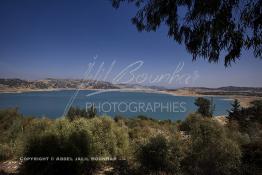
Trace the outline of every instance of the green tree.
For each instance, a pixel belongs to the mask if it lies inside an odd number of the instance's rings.
[[[197,112],[201,114],[202,116],[207,117],[212,117],[212,112],[213,108],[211,106],[211,102],[207,99],[200,97],[198,97],[195,101],[195,105],[199,107],[198,108]]]
[[[73,121],[75,119],[80,117],[85,118],[91,118],[95,117],[97,113],[96,109],[94,105],[91,106],[91,107],[87,109],[83,109],[76,107],[70,107],[67,113],[66,117],[71,121]]]
[[[232,107],[230,111],[228,111],[228,117],[229,121],[236,120],[238,120],[240,116],[241,108],[240,103],[236,98],[233,103],[231,105]]]
[[[227,175],[238,174],[239,170],[240,161],[241,155],[241,151],[237,143],[229,138],[226,133],[223,127],[215,121],[211,119],[207,118],[199,118],[196,120],[192,121],[192,125],[189,131],[189,148],[186,157],[183,161],[183,165],[185,173],[194,175],[197,174]]]
[[[88,116],[90,118],[92,118],[96,116],[97,115],[97,111],[94,104],[87,110]]]
[[[261,163],[262,165],[262,140],[260,136],[260,140],[256,140],[242,146],[242,162],[241,169],[244,175],[257,175],[261,174],[262,170]]]
[[[232,124],[232,122],[237,123],[239,126],[241,132],[243,132],[247,133],[252,137],[256,137],[256,136],[259,132],[260,129],[262,125],[262,100],[256,100],[251,102],[251,106],[250,106],[246,108],[241,108],[239,111],[239,104],[236,102],[233,103],[233,107],[230,112],[229,115],[229,121],[232,121],[228,124]]]
[[[206,59],[207,58],[209,62],[218,62],[221,53],[225,53],[224,62],[225,66],[228,66],[233,61],[239,58],[243,49],[252,49],[255,57],[262,58],[262,26],[261,22],[262,18],[261,12],[262,2],[261,0],[246,0],[248,1],[232,0],[227,1],[221,0],[214,0],[210,1],[200,0],[146,0],[111,0],[113,7],[118,8],[122,2],[126,1],[130,3],[135,3],[138,9],[137,13],[132,19],[132,23],[137,26],[138,31],[155,31],[163,24],[167,26],[168,30],[168,35],[180,44],[184,44],[188,52],[192,54],[194,60],[198,57]]]
[[[181,172],[181,168],[180,163],[183,155],[181,147],[180,142],[176,140],[174,140],[170,142],[164,137],[160,135],[157,136],[152,138],[151,138],[147,144],[141,146],[138,152],[137,159],[140,164],[140,171],[147,174],[152,174],[150,173],[159,174],[180,174]]]
[[[90,134],[84,129],[73,125],[75,124],[66,120],[60,120],[62,121],[57,121],[45,131],[36,135],[32,135],[28,137],[24,150],[23,157],[47,157],[50,159],[46,161],[25,161],[20,169],[20,174],[33,175],[41,175],[48,174],[53,175],[60,174],[69,175],[74,174],[78,175],[87,174],[93,174],[97,166],[96,162],[86,161],[74,161],[76,157],[81,157],[90,158],[93,154],[95,148],[92,145],[92,140]],[[65,157],[70,157],[70,160],[64,161],[60,161],[56,159]],[[50,160],[52,156],[55,160]]]

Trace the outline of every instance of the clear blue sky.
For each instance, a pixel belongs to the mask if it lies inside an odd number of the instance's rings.
[[[81,78],[89,63],[93,61],[93,57],[97,55],[96,64],[96,69],[100,63],[104,62],[107,69],[113,60],[117,62],[107,80],[111,81],[115,75],[128,65],[141,59],[144,63],[138,73],[146,73],[153,76],[173,72],[180,62],[184,62],[184,67],[180,74],[193,74],[194,70],[198,72],[199,78],[195,81],[188,84],[179,83],[167,84],[163,82],[156,85],[173,87],[188,86],[199,86],[214,87],[234,85],[235,86],[262,86],[262,60],[256,59],[249,50],[244,52],[235,65],[233,62],[232,67],[225,68],[222,60],[217,64],[211,64],[201,58],[192,63],[192,57],[188,54],[183,46],[179,45],[167,36],[166,28],[164,26],[156,32],[148,33],[144,32],[140,33],[136,30],[135,26],[131,24],[130,19],[135,13],[135,8],[131,5],[125,5],[117,10],[113,8],[108,0],[0,0],[0,77],[6,78],[41,79],[49,77],[56,78]]]

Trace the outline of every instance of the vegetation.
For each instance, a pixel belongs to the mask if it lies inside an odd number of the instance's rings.
[[[117,89],[119,88],[111,83],[103,81],[88,80],[74,79],[54,79],[50,78],[42,80],[32,80],[12,79],[4,79],[0,78],[0,89],[6,90],[10,90],[33,89],[43,89],[62,88],[72,88],[76,89],[80,88],[78,84],[81,84],[81,88],[85,88],[104,89]]]
[[[195,104],[198,108],[197,112],[201,114],[203,116],[208,117],[212,117],[214,109],[214,107],[213,102],[207,99],[202,97],[198,97],[195,102]]]
[[[66,117],[71,121],[75,120],[74,119],[83,117],[84,118],[92,118],[96,116],[97,112],[93,104],[90,108],[86,109],[81,109],[77,107],[70,107],[67,113],[67,116]]]
[[[205,118],[193,115],[185,120],[186,123],[190,123],[189,128],[187,131],[191,138],[191,142],[189,145],[188,152],[184,160],[185,168],[185,172],[188,174],[212,174],[216,175],[225,174],[238,174],[240,164],[241,152],[239,146],[235,141],[230,139],[227,135],[225,129],[218,123],[212,120]]]
[[[138,31],[156,31],[162,24],[167,26],[169,37],[175,40],[177,43],[185,45],[187,51],[192,54],[194,61],[197,57],[206,59],[210,62],[218,62],[220,56],[224,54],[224,63],[226,67],[240,57],[242,50],[247,49],[251,49],[255,57],[262,58],[262,35],[261,14],[262,0],[252,0],[244,1],[236,0],[230,1],[216,0],[208,1],[186,0],[169,0],[150,0],[146,1],[142,0],[112,0],[113,7],[118,8],[122,2],[134,3],[138,9],[136,14],[132,19],[132,23],[137,26]]]
[[[232,110],[229,110],[228,123],[223,125],[212,118],[206,116],[199,112],[190,114],[184,121],[176,122],[168,120],[160,121],[142,116],[134,118],[127,118],[119,116],[114,118],[103,116],[91,115],[87,112],[85,113],[82,109],[72,108],[70,117],[55,119],[25,117],[20,114],[17,109],[12,109],[0,110],[0,135],[0,155],[1,161],[8,160],[19,160],[20,157],[48,157],[48,161],[24,161],[19,170],[19,174],[96,174],[107,167],[111,168],[110,174],[180,174],[189,175],[197,174],[232,175],[238,174],[257,175],[261,174],[262,147],[261,118],[261,101],[254,101],[249,108],[241,108],[236,100],[232,105]],[[110,160],[99,160],[99,158],[113,158]],[[74,115],[79,117],[72,117]],[[242,117],[236,117],[238,115]]]

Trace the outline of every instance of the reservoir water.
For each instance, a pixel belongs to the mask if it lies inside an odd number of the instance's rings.
[[[196,97],[176,96],[167,94],[159,93],[135,92],[120,92],[116,91],[110,92],[104,92],[100,94],[95,94],[89,97],[88,94],[96,92],[91,90],[80,90],[72,102],[72,106],[77,106],[83,108],[92,104],[96,105],[97,110],[100,115],[108,115],[113,117],[118,115],[128,117],[132,117],[142,115],[158,119],[169,119],[173,120],[184,119],[189,113],[194,112],[197,108],[194,103]],[[22,93],[0,93],[0,108],[18,107],[21,113],[26,116],[33,116],[40,117],[57,118],[63,115],[67,105],[72,97],[75,95],[76,90],[63,90],[59,91],[26,92]],[[214,115],[225,115],[230,108],[231,101],[220,97],[213,97],[213,103],[215,107]]]

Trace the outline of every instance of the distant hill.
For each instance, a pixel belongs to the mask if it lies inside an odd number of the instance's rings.
[[[154,90],[181,91],[185,91],[199,94],[208,95],[243,95],[262,96],[262,87],[239,87],[231,86],[215,88],[197,87],[187,87],[175,89],[167,89],[163,87],[153,86],[147,86],[136,84],[113,84],[109,82],[103,81],[90,80],[72,79],[59,79],[49,78],[42,80],[33,80],[11,79],[5,79],[1,78],[0,81],[0,91],[10,91],[23,90],[56,89],[78,89],[76,88],[85,89],[146,89]]]
[[[199,87],[188,87],[178,88],[181,89],[190,90],[205,91],[247,91],[262,92],[262,87],[244,87],[230,86],[226,86],[224,87],[215,88]]]
[[[67,88],[79,88],[80,84],[81,85],[81,89],[89,88],[90,89],[117,89],[118,87],[108,82],[91,80],[70,79],[55,79],[47,78],[49,79],[41,80],[31,80],[11,79],[0,79],[0,87],[1,89],[5,88],[30,89],[48,89]]]
[[[188,91],[193,92],[197,94],[206,95],[238,95],[251,96],[255,96],[262,97],[262,88],[260,87],[241,87],[231,86],[228,86],[224,87],[215,88],[197,87],[186,87],[173,90],[174,91]]]
[[[33,80],[11,79],[2,79],[4,78],[0,79],[0,91],[9,91],[24,90],[55,89],[78,89],[76,88],[85,89],[146,89],[163,90],[163,88],[155,86],[146,86],[135,84],[113,84],[109,82],[103,81],[90,80],[70,79],[59,79],[49,78],[42,80]]]

